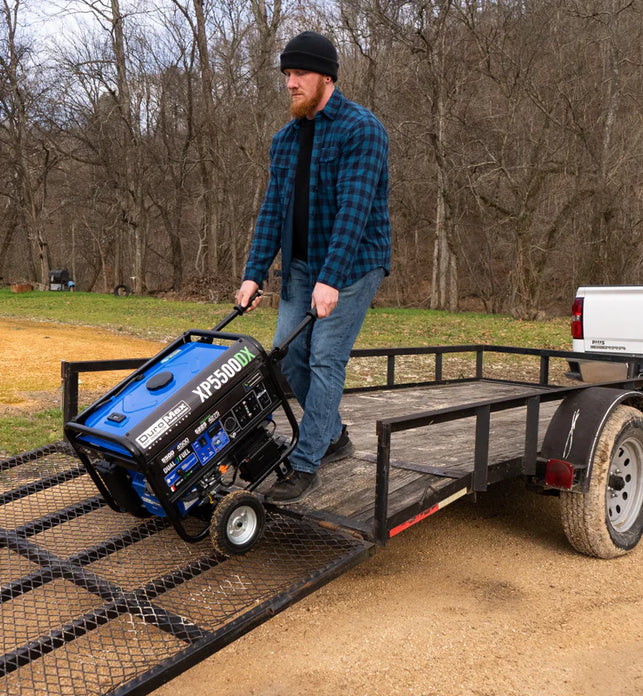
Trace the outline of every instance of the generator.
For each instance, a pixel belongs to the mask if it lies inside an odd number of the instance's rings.
[[[285,341],[268,353],[251,336],[222,332],[223,328],[247,309],[236,305],[232,313],[211,330],[189,330],[64,426],[65,435],[111,509],[141,517],[153,515],[167,518],[179,535],[188,542],[197,542],[209,534],[214,548],[225,555],[245,553],[259,541],[266,521],[262,498],[255,490],[273,471],[279,478],[289,474],[288,457],[298,442],[298,424],[286,397],[287,385],[278,365],[296,336],[317,317],[313,309]]]

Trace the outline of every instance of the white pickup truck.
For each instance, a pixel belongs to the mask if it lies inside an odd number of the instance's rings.
[[[572,335],[574,352],[625,356],[631,356],[631,360],[624,362],[569,360],[571,375],[586,382],[600,382],[643,374],[643,286],[585,286],[578,288],[572,310]]]

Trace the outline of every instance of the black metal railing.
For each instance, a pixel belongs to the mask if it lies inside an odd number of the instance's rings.
[[[628,354],[607,354],[581,353],[549,349],[528,348],[485,344],[470,344],[464,345],[360,349],[354,349],[351,353],[351,358],[387,358],[386,381],[383,385],[350,388],[345,392],[364,391],[386,388],[398,388],[423,384],[442,383],[484,378],[485,355],[489,353],[539,357],[539,384],[546,387],[549,383],[551,359],[555,359],[576,361],[580,360],[597,362],[626,363],[628,367],[628,377],[634,377],[632,370],[640,357]],[[396,377],[398,357],[434,355],[433,370],[434,376],[433,380],[414,382],[397,382]],[[475,357],[475,373],[473,377],[453,380],[444,378],[444,355],[471,354]]]
[[[534,387],[534,391],[518,396],[509,396],[463,406],[450,407],[377,421],[376,427],[378,440],[373,536],[381,545],[387,540],[390,524],[387,514],[392,434],[431,425],[475,416],[475,435],[474,464],[471,485],[471,491],[485,491],[488,485],[489,463],[489,439],[491,414],[508,409],[526,407],[525,438],[524,454],[521,460],[521,474],[534,474],[537,460],[539,414],[541,402],[561,401],[567,396],[587,388],[587,384],[563,387],[550,385],[551,363],[552,359],[569,361],[580,360],[628,364],[628,379],[605,383],[600,386],[643,388],[643,379],[632,376],[632,367],[636,362],[636,355],[589,354],[567,351],[481,344],[465,345],[355,349],[350,353],[353,360],[364,358],[386,358],[386,379],[380,384],[347,388],[346,393],[470,382],[490,378],[485,375],[486,357],[491,354],[509,355],[538,358],[538,380],[530,381],[492,377],[493,381]],[[78,410],[78,376],[83,372],[135,369],[146,363],[147,359],[70,362],[62,362],[63,415],[66,422],[74,417]],[[397,381],[397,361],[403,357],[432,356],[432,378],[409,381]],[[445,378],[445,356],[470,354],[475,365],[472,377]]]
[[[389,538],[389,530],[395,522],[388,516],[389,484],[392,434],[471,417],[475,418],[474,466],[470,484],[470,492],[481,492],[487,490],[489,471],[489,439],[491,414],[515,408],[526,408],[524,452],[520,460],[520,473],[527,476],[535,474],[538,454],[539,419],[541,403],[562,400],[571,395],[588,388],[588,384],[569,386],[550,386],[549,381],[551,359],[579,359],[580,354],[569,351],[546,350],[489,345],[440,347],[435,350],[435,380],[423,383],[414,382],[412,386],[471,381],[471,379],[444,380],[441,373],[442,357],[445,353],[475,352],[476,363],[475,380],[484,379],[484,355],[491,353],[499,353],[539,357],[539,382],[524,382],[526,387],[533,386],[535,390],[519,396],[508,396],[462,406],[454,406],[385,419],[378,420],[376,425],[378,440],[373,538],[383,546]],[[381,349],[355,351],[355,357],[367,357],[384,356],[389,361],[399,355],[430,354],[432,349]],[[643,390],[643,378],[631,376],[623,380],[592,385]],[[628,362],[633,356],[589,355],[582,354],[582,359],[612,362]],[[400,388],[408,385],[387,382],[386,388]],[[395,368],[388,362],[387,375],[395,375]],[[494,382],[516,383],[512,380],[494,378]],[[407,515],[421,510],[405,510]]]
[[[602,362],[625,363],[631,366],[635,364],[637,356],[628,355],[590,354],[566,351],[479,344],[465,345],[354,349],[351,353],[351,359],[386,357],[386,379],[382,384],[347,388],[346,393],[382,389],[467,381],[484,378],[484,358],[486,353],[492,353],[538,357],[540,362],[538,385],[545,386],[549,385],[550,363],[552,358],[568,360],[582,360]],[[148,358],[70,362],[61,361],[61,374],[63,417],[65,422],[72,419],[78,412],[79,400],[79,374],[86,372],[94,372],[138,369],[147,362]],[[433,379],[414,381],[398,382],[396,378],[398,359],[403,357],[433,355]],[[475,373],[473,377],[452,379],[444,379],[444,355],[471,354],[475,357]],[[628,377],[634,376],[629,369]]]

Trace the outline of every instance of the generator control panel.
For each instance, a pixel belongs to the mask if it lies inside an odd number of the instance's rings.
[[[228,391],[217,403],[213,404],[213,408],[196,422],[192,423],[152,461],[148,469],[157,471],[161,470],[171,499],[178,497],[204,475],[209,472],[225,458],[226,454],[234,451],[236,442],[244,435],[260,424],[270,416],[278,403],[278,398],[264,378],[261,372],[257,372]]]

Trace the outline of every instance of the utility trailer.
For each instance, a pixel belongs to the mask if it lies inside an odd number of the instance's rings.
[[[462,497],[479,495],[496,482],[522,477],[533,490],[561,496],[563,525],[572,544],[582,552],[605,558],[623,553],[637,545],[643,526],[643,378],[634,378],[599,385],[553,384],[552,367],[575,356],[568,352],[479,345],[396,349],[355,350],[352,363],[379,385],[346,390],[341,408],[356,450],[351,458],[321,468],[322,487],[298,506],[268,507],[265,539],[245,555],[223,558],[204,542],[186,543],[160,518],[144,520],[109,509],[72,453],[46,454],[37,474],[32,464],[37,454],[0,463],[0,540],[10,581],[2,584],[3,655],[0,659],[0,683],[6,694],[145,694],[361,561],[389,539]],[[65,420],[76,414],[78,402],[78,375],[83,372],[137,367],[142,361],[105,361],[62,364]],[[32,622],[19,619],[26,610],[38,616]],[[529,363],[530,376],[506,378],[525,373],[522,363]]]
[[[326,465],[321,472],[323,485],[300,506],[287,506],[311,517],[354,532],[382,546],[391,537],[465,495],[483,492],[495,482],[522,477],[533,491],[562,496],[563,527],[575,549],[599,557],[614,557],[634,547],[643,533],[643,387],[643,376],[632,376],[599,384],[554,384],[550,378],[552,361],[561,367],[579,356],[572,352],[485,345],[427,347],[353,350],[352,360],[380,361],[382,377],[380,385],[345,389],[343,405],[357,453],[353,460]],[[62,364],[67,416],[76,412],[78,402],[77,379],[78,371],[120,366],[119,362]],[[602,518],[601,510],[588,507],[593,500],[603,505],[604,497],[596,498],[597,488],[605,489],[605,524],[598,530],[583,528]],[[413,381],[396,377],[396,364],[411,361]],[[531,375],[520,380],[507,378],[507,371],[524,372],[521,362],[532,362]],[[629,356],[590,356],[586,359],[623,363]],[[423,371],[429,378],[417,380],[414,375]],[[603,540],[597,547],[594,538],[597,533]],[[265,492],[271,480],[257,490]],[[557,370],[563,382],[565,373]]]
[[[499,481],[522,478],[534,492],[560,496],[562,525],[574,549],[595,557],[612,558],[635,548],[643,533],[643,377],[595,385],[556,386],[550,382],[551,361],[569,361],[571,352],[482,345],[401,349],[355,350],[354,357],[387,359],[387,386],[347,389],[344,400],[356,452],[352,460],[332,463],[322,468],[322,486],[296,508],[309,518],[351,530],[382,546],[394,536],[464,496],[480,494]],[[488,365],[501,357],[536,361],[537,380],[529,382],[498,377]],[[434,380],[423,383],[397,383],[395,377],[397,360],[430,356]],[[464,358],[474,373],[469,377],[462,376],[463,360],[458,361],[459,377],[449,378],[444,371],[445,356]],[[499,370],[512,370],[511,361]]]

